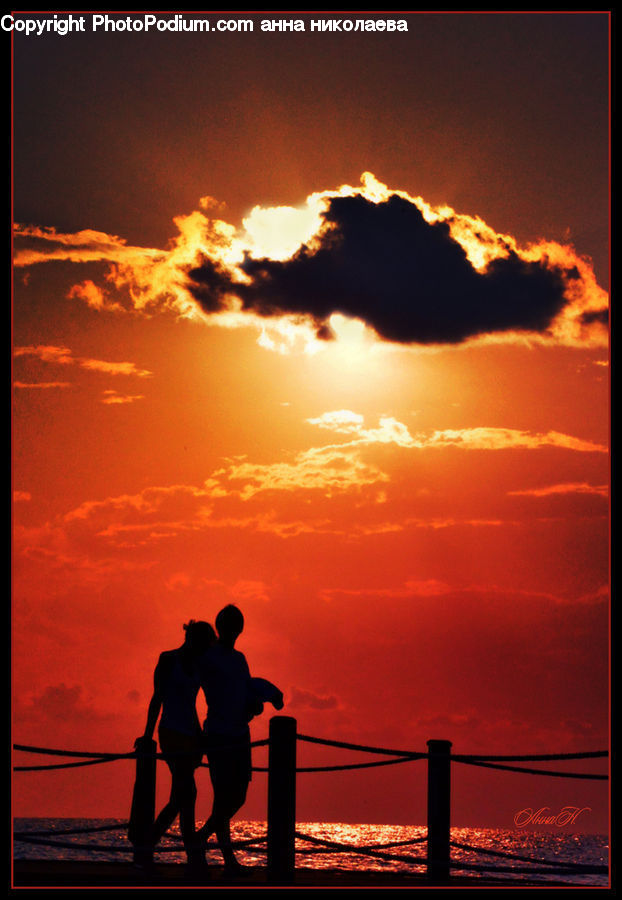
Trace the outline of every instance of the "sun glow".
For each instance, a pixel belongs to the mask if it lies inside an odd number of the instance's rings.
[[[256,206],[243,221],[245,232],[242,242],[255,258],[267,257],[275,260],[284,260],[290,258],[302,244],[308,243],[317,232],[322,222],[321,215],[324,204],[319,196],[310,196],[305,206],[296,208],[285,206],[266,208]]]
[[[402,382],[404,370],[400,364],[403,354],[401,348],[378,340],[373,331],[366,327],[362,321],[334,313],[328,322],[336,339],[327,341],[315,338],[307,344],[305,356],[308,360],[305,369],[320,394],[339,392],[345,397],[357,398],[364,383],[372,393],[386,394],[388,390],[394,397]]]

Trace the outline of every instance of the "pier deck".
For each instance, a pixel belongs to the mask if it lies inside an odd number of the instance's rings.
[[[103,887],[154,888],[210,887],[215,888],[268,888],[278,886],[290,886],[303,888],[424,888],[434,886],[455,887],[467,887],[516,884],[525,885],[561,885],[568,886],[568,882],[557,882],[526,878],[493,879],[488,877],[452,876],[449,882],[432,881],[426,874],[353,870],[297,868],[293,880],[274,882],[269,880],[265,867],[248,867],[243,877],[234,878],[226,877],[221,866],[209,866],[205,876],[191,878],[184,864],[167,863],[156,864],[149,873],[134,867],[131,862],[110,862],[54,860],[14,860],[13,887],[18,888],[69,887],[99,888]]]

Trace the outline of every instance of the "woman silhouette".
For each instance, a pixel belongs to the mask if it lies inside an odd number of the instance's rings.
[[[138,750],[142,741],[152,742],[156,722],[161,712],[158,733],[160,748],[171,773],[171,790],[169,800],[157,817],[152,831],[152,846],[157,845],[179,813],[181,834],[189,863],[200,865],[204,858],[204,850],[199,848],[195,832],[195,805],[197,793],[194,774],[202,759],[201,728],[196,709],[196,699],[200,684],[197,668],[198,659],[217,640],[214,630],[208,622],[192,620],[183,626],[186,633],[183,645],[179,648],[161,653],[154,674],[154,689],[148,710],[147,722],[144,733],[135,743]]]

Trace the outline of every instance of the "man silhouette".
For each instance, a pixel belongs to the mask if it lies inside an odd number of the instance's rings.
[[[206,751],[213,790],[213,807],[209,818],[197,833],[204,842],[215,831],[227,872],[236,872],[243,868],[236,858],[231,844],[230,820],[244,803],[251,775],[251,749],[249,720],[263,708],[260,702],[253,700],[254,694],[248,665],[244,654],[235,649],[235,643],[244,628],[244,616],[236,606],[228,605],[219,612],[214,621],[219,639],[204,655],[200,662],[200,678],[208,708],[204,729]]]

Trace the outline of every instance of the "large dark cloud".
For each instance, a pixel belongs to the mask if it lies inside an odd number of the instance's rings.
[[[575,272],[524,260],[511,250],[508,256],[493,260],[484,273],[473,268],[462,246],[451,237],[448,223],[427,223],[419,209],[411,202],[395,194],[379,204],[358,196],[332,198],[324,215],[324,226],[318,240],[311,246],[304,245],[287,261],[246,257],[241,267],[250,279],[250,284],[233,283],[229,272],[210,259],[188,272],[190,292],[207,312],[215,312],[223,306],[227,294],[236,294],[245,309],[266,317],[294,313],[312,317],[321,336],[329,336],[328,318],[336,312],[362,319],[384,339],[404,343],[458,343],[475,335],[513,330],[544,332],[566,301],[564,295],[565,281],[577,277]]]

